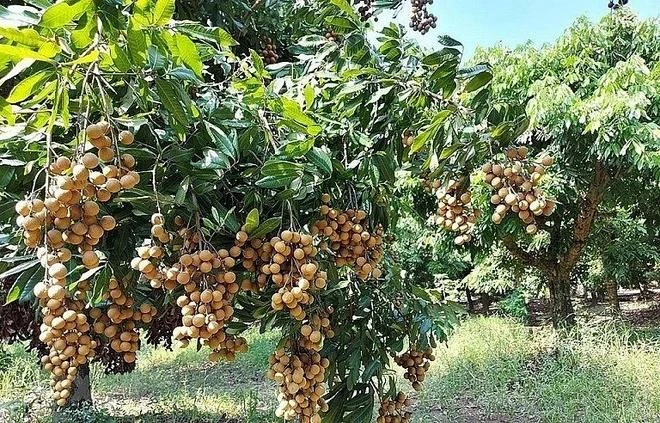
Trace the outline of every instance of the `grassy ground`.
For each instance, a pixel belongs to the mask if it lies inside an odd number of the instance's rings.
[[[606,321],[585,326],[570,336],[561,338],[548,328],[529,328],[513,321],[494,317],[467,320],[445,346],[439,348],[424,390],[417,399],[414,422],[514,422],[660,422],[660,332],[652,330],[636,331],[624,325]],[[100,422],[231,422],[250,423],[273,422],[274,387],[263,380],[267,356],[274,347],[275,337],[250,334],[251,351],[232,363],[208,365],[205,353],[189,349],[170,351],[149,349],[141,353],[137,370],[129,375],[106,376],[96,367],[92,374],[96,408],[77,421]],[[0,358],[0,421],[49,421],[49,411],[45,397],[47,390],[46,380],[31,356],[16,346],[8,348]]]

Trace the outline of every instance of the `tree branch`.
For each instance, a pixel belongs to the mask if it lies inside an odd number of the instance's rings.
[[[518,245],[512,237],[508,236],[502,239],[503,244],[512,255],[523,262],[524,264],[533,266],[548,274],[554,273],[553,263],[549,260],[542,258],[537,255],[527,251]]]
[[[595,170],[593,176],[586,193],[581,203],[579,212],[575,220],[572,242],[564,255],[560,257],[560,271],[565,275],[570,274],[580,257],[592,229],[593,222],[599,206],[603,199],[608,183],[610,179],[608,171],[602,162],[597,161],[595,165]]]

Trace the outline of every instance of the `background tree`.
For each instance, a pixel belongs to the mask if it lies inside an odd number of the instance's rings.
[[[488,60],[493,66],[493,81],[484,91],[489,97],[489,108],[476,110],[484,114],[491,143],[478,150],[485,157],[513,144],[527,146],[533,155],[544,153],[552,155],[554,162],[550,178],[542,179],[546,192],[557,201],[556,211],[549,217],[540,221],[540,235],[522,235],[517,218],[507,219],[493,231],[487,212],[477,233],[482,237],[476,244],[487,246],[498,240],[522,263],[537,268],[547,280],[553,307],[554,324],[572,324],[575,320],[571,297],[572,272],[582,256],[599,209],[633,201],[643,204],[651,202],[658,179],[658,32],[658,20],[641,20],[626,8],[621,8],[594,25],[581,18],[554,44],[538,50],[526,45],[510,52],[500,47],[479,52],[478,60]]]

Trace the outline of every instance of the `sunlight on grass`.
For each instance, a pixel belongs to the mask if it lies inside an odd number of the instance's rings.
[[[474,318],[464,323],[449,341],[447,348],[438,348],[438,359],[432,368],[426,389],[420,398],[420,409],[428,409],[437,403],[443,408],[457,408],[467,398],[486,411],[520,417],[529,416],[531,421],[558,422],[576,421],[587,422],[637,422],[660,421],[660,349],[656,343],[649,341],[632,342],[632,332],[623,326],[606,323],[584,327],[560,341],[555,332],[546,329],[532,335],[522,325],[500,318]],[[427,412],[419,421],[431,421]]]

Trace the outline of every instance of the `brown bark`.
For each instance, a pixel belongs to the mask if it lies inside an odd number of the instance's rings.
[[[606,282],[606,287],[609,306],[612,314],[616,315],[620,314],[620,305],[618,295],[618,285],[615,280],[611,279]]]
[[[564,280],[556,277],[549,278],[549,289],[552,306],[552,319],[554,327],[569,327],[574,326],[576,322],[575,318],[575,314],[571,299],[571,289],[570,280]]]
[[[589,237],[597,210],[604,197],[609,179],[609,175],[604,165],[600,162],[596,162],[594,174],[591,181],[586,194],[581,204],[579,213],[575,221],[573,232],[573,239],[568,249],[564,255],[559,257],[559,269],[562,274],[569,275],[578,261]]]

